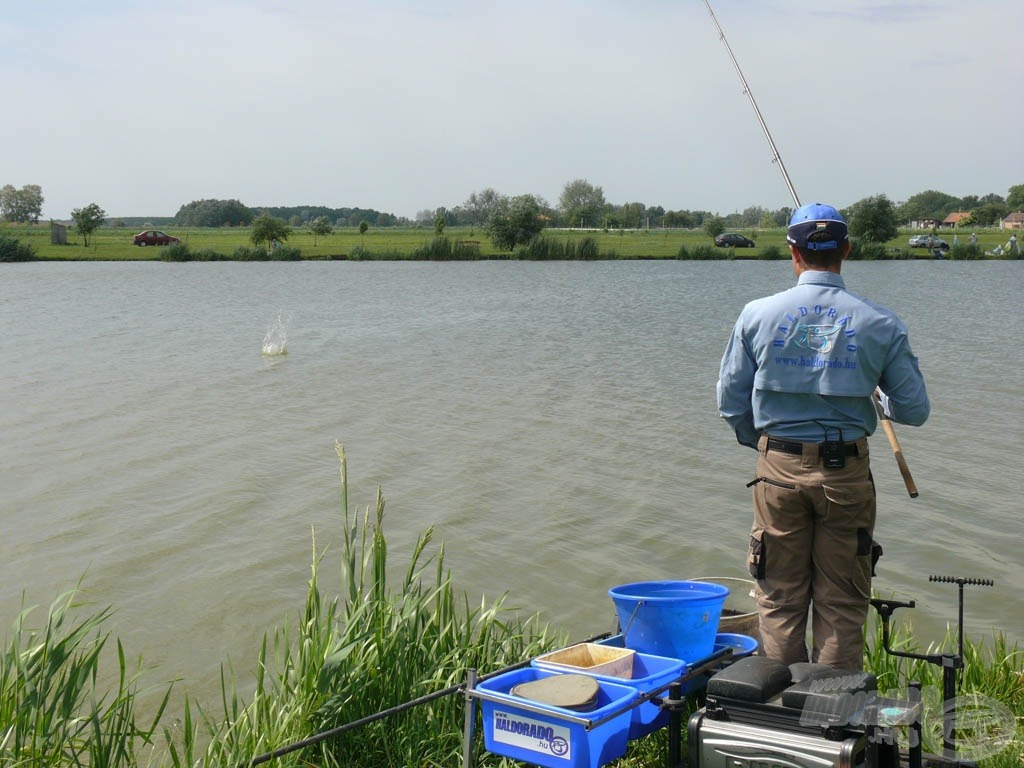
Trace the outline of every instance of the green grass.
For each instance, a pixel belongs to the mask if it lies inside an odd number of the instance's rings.
[[[26,608],[16,617],[8,644],[0,658],[0,765],[9,766],[91,765],[112,768],[135,765],[138,748],[151,744],[170,692],[164,696],[150,725],[138,725],[135,709],[139,668],[130,674],[123,645],[116,643],[117,688],[105,691],[98,682],[109,636],[101,627],[110,617],[109,609],[94,613],[81,620],[74,620],[76,590],[62,596],[51,605],[44,626],[33,630],[28,623],[34,608]]]
[[[756,240],[758,247],[750,249],[722,249],[713,247],[711,239],[701,230],[545,230],[542,237],[551,244],[550,253],[562,248],[571,257],[579,258],[581,243],[591,240],[599,258],[636,259],[712,258],[735,259],[788,258],[784,228],[764,230],[746,229],[740,231]],[[372,228],[363,236],[354,228],[338,228],[332,235],[315,237],[307,230],[295,229],[287,242],[288,246],[300,249],[302,258],[308,260],[348,259],[363,252],[365,258],[392,259],[430,258],[435,252],[434,233],[431,228]],[[34,249],[39,259],[70,261],[93,260],[159,260],[165,256],[166,248],[132,246],[131,237],[137,230],[104,226],[92,234],[88,248],[72,227],[68,229],[68,245],[51,245],[49,224],[31,225],[1,224],[0,234],[15,238]],[[182,239],[191,253],[214,252],[228,259],[239,247],[251,247],[251,228],[188,228],[166,227],[165,231]],[[466,243],[479,247],[479,258],[534,258],[527,249],[516,254],[496,249],[481,228],[450,227],[444,233],[453,248]],[[910,259],[932,258],[925,249],[910,249],[907,245],[910,229],[884,245],[887,258]],[[979,232],[978,257],[1005,241],[1008,236],[998,230]],[[960,246],[967,245],[965,236],[960,238]],[[943,232],[944,238],[951,242],[953,237]],[[680,248],[688,255],[681,257]]]
[[[112,768],[192,768],[248,765],[258,758],[278,768],[362,766],[449,766],[461,764],[465,699],[461,689],[471,668],[485,676],[567,644],[566,637],[533,617],[521,618],[504,600],[474,604],[456,591],[444,563],[444,548],[431,555],[433,531],[429,528],[418,537],[404,566],[395,570],[384,532],[385,503],[382,493],[362,513],[350,514],[345,454],[338,444],[341,473],[341,565],[338,582],[326,589],[321,572],[323,557],[315,542],[306,600],[295,621],[264,635],[249,673],[241,677],[229,659],[221,671],[221,698],[215,706],[204,705],[185,694],[180,712],[169,712],[171,684],[144,720],[137,710],[139,664],[128,665],[126,650],[103,629],[112,612],[105,608],[77,620],[74,615],[87,607],[75,603],[76,590],[55,600],[42,627],[31,628],[32,609],[25,609],[15,620],[5,648],[0,649],[0,765],[21,768],[66,765]],[[1018,720],[1024,715],[1024,653],[995,636],[991,644],[967,643],[966,666],[958,695],[981,694],[1004,704]],[[878,629],[868,631],[867,667],[877,674],[882,691],[904,688],[912,678],[941,691],[941,671],[935,666],[893,658],[881,650]],[[626,756],[610,764],[616,768],[653,768],[664,764],[669,734],[663,730],[630,743]],[[1024,751],[1019,738],[1001,752],[980,762],[983,768],[1020,768]],[[508,766],[515,763],[484,751],[478,706],[473,749],[475,767]],[[909,634],[896,634],[890,644],[905,650],[914,650]],[[934,729],[926,731],[926,751],[941,752]],[[926,724],[941,723],[941,714],[931,711]]]

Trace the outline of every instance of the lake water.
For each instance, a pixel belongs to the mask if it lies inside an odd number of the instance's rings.
[[[23,602],[44,606],[83,577],[84,598],[117,611],[110,629],[162,679],[180,678],[189,690],[213,693],[224,660],[248,675],[264,632],[300,615],[314,547],[326,550],[320,586],[335,589],[341,526],[337,439],[347,448],[352,508],[371,506],[379,484],[387,500],[385,527],[394,571],[401,573],[417,535],[433,524],[459,591],[495,598],[507,592],[509,605],[542,615],[579,638],[614,626],[608,587],[630,581],[717,576],[743,577],[755,453],[739,446],[715,409],[714,389],[720,357],[736,315],[746,300],[793,284],[789,263],[673,262],[574,263],[74,263],[3,265],[0,269],[0,383],[0,617],[7,629]],[[956,586],[928,583],[929,574],[995,579],[995,587],[966,587],[967,634],[1004,630],[1012,641],[1024,640],[1021,477],[1024,313],[1020,307],[1024,262],[849,263],[844,272],[850,288],[894,309],[906,320],[933,399],[933,415],[922,428],[896,427],[921,497],[908,498],[883,433],[871,438],[880,503],[877,537],[886,550],[874,585],[881,593],[919,601],[909,616],[924,643],[939,639],[956,619]],[[288,354],[262,355],[263,339],[280,317]]]

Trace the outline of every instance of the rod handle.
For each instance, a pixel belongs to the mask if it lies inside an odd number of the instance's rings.
[[[873,400],[880,421],[892,451],[908,493],[911,498],[917,498],[919,494],[916,485],[904,456],[891,421],[885,414],[876,396]]]

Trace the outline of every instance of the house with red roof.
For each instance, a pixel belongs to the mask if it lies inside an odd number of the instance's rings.
[[[1011,213],[1000,222],[1000,227],[1003,229],[1024,229],[1024,211],[1018,211]]]
[[[950,213],[942,222],[942,226],[948,228],[955,228],[961,225],[963,221],[970,218],[972,214],[968,212],[959,211]]]

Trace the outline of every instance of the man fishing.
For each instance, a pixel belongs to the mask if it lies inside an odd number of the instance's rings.
[[[898,423],[923,425],[931,410],[926,388],[903,323],[894,313],[848,291],[839,272],[851,249],[846,221],[834,207],[817,203],[799,207],[792,216],[787,235],[797,286],[747,304],[740,314],[722,360],[717,390],[719,411],[733,429],[739,442],[759,452],[753,487],[754,515],[748,557],[749,570],[755,581],[763,654],[788,664],[808,660],[807,625],[810,610],[812,641],[810,659],[842,670],[863,668],[863,628],[869,603],[873,565],[881,551],[872,539],[877,506],[866,439],[877,427],[875,396],[885,416]]]

